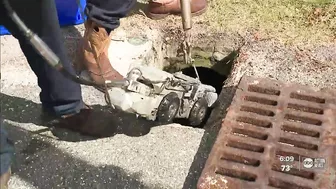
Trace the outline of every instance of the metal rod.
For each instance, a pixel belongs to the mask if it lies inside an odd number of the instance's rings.
[[[192,66],[193,66],[197,79],[200,81],[200,78],[196,67],[194,63]]]
[[[194,63],[189,61],[193,61],[191,59],[191,46],[190,41],[191,33],[190,29],[192,28],[192,22],[191,5],[191,1],[189,0],[180,0],[181,7],[182,11],[182,23],[185,35],[184,48],[188,48],[186,49],[184,49],[184,62],[188,64],[188,63],[192,63],[192,65],[193,67],[198,80],[200,80],[198,72],[196,67]]]
[[[185,31],[190,29],[192,28],[191,9],[191,4],[190,0],[180,0],[181,7],[182,11],[182,20],[183,28]]]

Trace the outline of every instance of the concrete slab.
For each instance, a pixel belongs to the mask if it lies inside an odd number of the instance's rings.
[[[110,60],[112,65],[121,75],[126,76],[131,67],[138,65],[146,65],[156,67],[162,69],[163,67],[163,58],[158,59],[158,50],[163,42],[163,40],[158,30],[153,30],[147,29],[144,34],[140,34],[135,36],[128,36],[125,30],[121,28],[118,28],[115,34],[112,38],[112,40],[108,51]]]

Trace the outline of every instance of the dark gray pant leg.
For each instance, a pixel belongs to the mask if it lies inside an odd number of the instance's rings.
[[[4,174],[5,173],[9,170],[12,160],[14,152],[14,144],[9,140],[7,132],[4,129],[4,123],[2,118],[0,118],[1,119],[0,122],[0,175]]]
[[[113,30],[118,27],[119,27],[120,23],[120,19],[125,17],[130,11],[132,9],[136,2],[136,0],[87,0],[87,4],[86,7],[85,12],[89,19],[90,19],[103,27],[107,29]]]

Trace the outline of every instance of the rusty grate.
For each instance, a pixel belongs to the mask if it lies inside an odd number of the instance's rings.
[[[303,189],[319,189],[336,188],[336,93],[331,91],[318,91],[308,87],[295,84],[287,84],[268,79],[258,79],[246,76],[242,78],[232,103],[224,120],[220,131],[198,182],[198,189],[237,189],[242,188],[246,189],[267,188]],[[306,158],[322,158],[326,160],[324,168],[305,168],[302,161]]]

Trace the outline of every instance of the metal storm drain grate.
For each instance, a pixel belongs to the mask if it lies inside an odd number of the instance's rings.
[[[294,84],[286,84],[267,79],[257,79],[250,77],[243,77],[240,83],[232,103],[224,120],[220,131],[198,182],[198,189],[237,189],[242,188],[246,189],[269,188],[300,189],[336,189],[336,93],[329,91],[317,91],[308,87]]]

